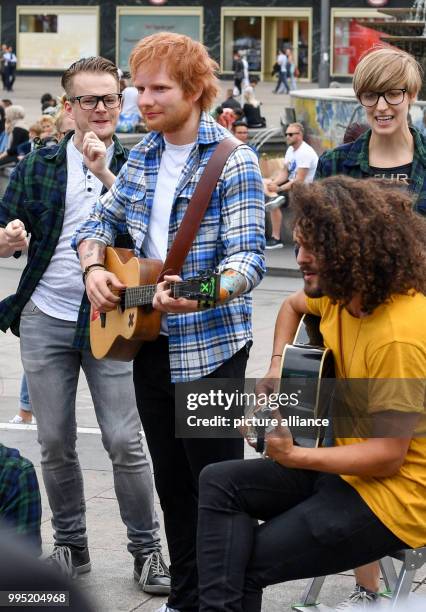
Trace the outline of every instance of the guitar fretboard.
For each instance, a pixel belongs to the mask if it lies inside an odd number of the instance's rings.
[[[149,285],[145,285],[127,288],[125,291],[124,304],[125,309],[151,304],[156,290],[157,284],[151,284]],[[182,281],[182,282],[170,284],[171,294],[173,298],[188,297],[190,298],[191,294],[197,292],[198,285],[200,284],[189,281]]]

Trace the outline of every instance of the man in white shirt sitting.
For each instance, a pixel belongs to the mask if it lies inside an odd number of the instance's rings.
[[[266,241],[266,248],[271,249],[282,248],[283,244],[280,237],[282,217],[281,207],[287,203],[287,195],[295,182],[312,182],[314,178],[318,161],[318,156],[313,148],[303,140],[304,134],[304,126],[300,123],[293,123],[288,125],[285,134],[288,147],[285,155],[283,168],[280,172],[273,180],[267,178],[264,182],[265,188],[265,194],[273,199],[267,202],[266,209],[271,213],[272,233],[271,238]]]

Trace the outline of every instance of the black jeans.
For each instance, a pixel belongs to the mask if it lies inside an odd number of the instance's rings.
[[[16,65],[10,65],[5,67],[5,84],[6,88],[8,91],[12,91],[14,82],[15,82],[16,69]]]
[[[337,475],[285,468],[268,459],[227,462],[205,468],[200,477],[200,496],[197,557],[198,556],[200,612],[257,612],[261,610],[262,589],[268,585],[298,579],[337,573],[368,563],[407,546],[383,525],[353,488]],[[260,525],[252,519],[266,521]]]
[[[196,564],[196,534],[198,515],[198,480],[201,470],[211,463],[234,459],[242,459],[244,454],[244,443],[242,439],[175,439],[174,386],[170,381],[168,339],[162,335],[154,342],[148,342],[143,345],[134,362],[134,380],[137,404],[153,463],[155,483],[164,515],[165,528],[171,563],[171,592],[168,605],[182,612],[198,612],[198,578]],[[243,348],[208,377],[243,379],[249,352]]]

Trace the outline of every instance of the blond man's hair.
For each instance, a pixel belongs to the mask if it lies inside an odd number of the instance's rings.
[[[218,64],[210,57],[205,46],[187,36],[181,34],[165,32],[161,32],[143,38],[133,49],[129,58],[129,64],[132,77],[134,80],[135,74],[140,67],[147,68],[164,61],[169,77],[178,82],[186,97],[192,96],[201,91],[201,95],[198,101],[202,110],[207,111],[211,108],[220,91],[217,75],[219,68]]]
[[[417,96],[422,84],[422,68],[412,55],[404,51],[399,49],[381,46],[376,46],[368,50],[362,57],[355,69],[353,77],[353,88],[357,96],[364,92],[369,91],[381,92],[397,88],[404,88],[412,96]]]
[[[102,73],[110,74],[114,78],[117,83],[117,90],[119,86],[119,78],[117,66],[111,61],[100,56],[93,56],[86,58],[82,58],[72,64],[63,74],[61,80],[61,84],[66,93],[67,97],[72,97],[73,93],[73,80],[76,75],[83,72]]]
[[[303,124],[302,124],[298,122],[293,122],[295,123],[291,123],[286,127],[294,127],[299,130],[302,135],[304,135],[304,128]]]

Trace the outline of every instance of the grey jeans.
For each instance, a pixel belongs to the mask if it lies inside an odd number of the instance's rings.
[[[151,471],[139,437],[140,424],[135,401],[131,364],[95,359],[89,351],[80,351],[72,347],[76,323],[53,318],[45,314],[30,300],[23,309],[20,324],[21,356],[28,383],[34,413],[37,419],[38,439],[41,446],[41,463],[44,482],[53,516],[52,523],[56,544],[87,545],[84,496],[82,474],[76,450],[77,429],[75,411],[76,390],[81,366],[87,379],[102,437],[103,444],[113,464],[114,485],[122,519],[126,526],[129,540],[128,549],[131,553],[142,552],[146,554],[160,549],[159,526],[154,510],[153,485]]]

